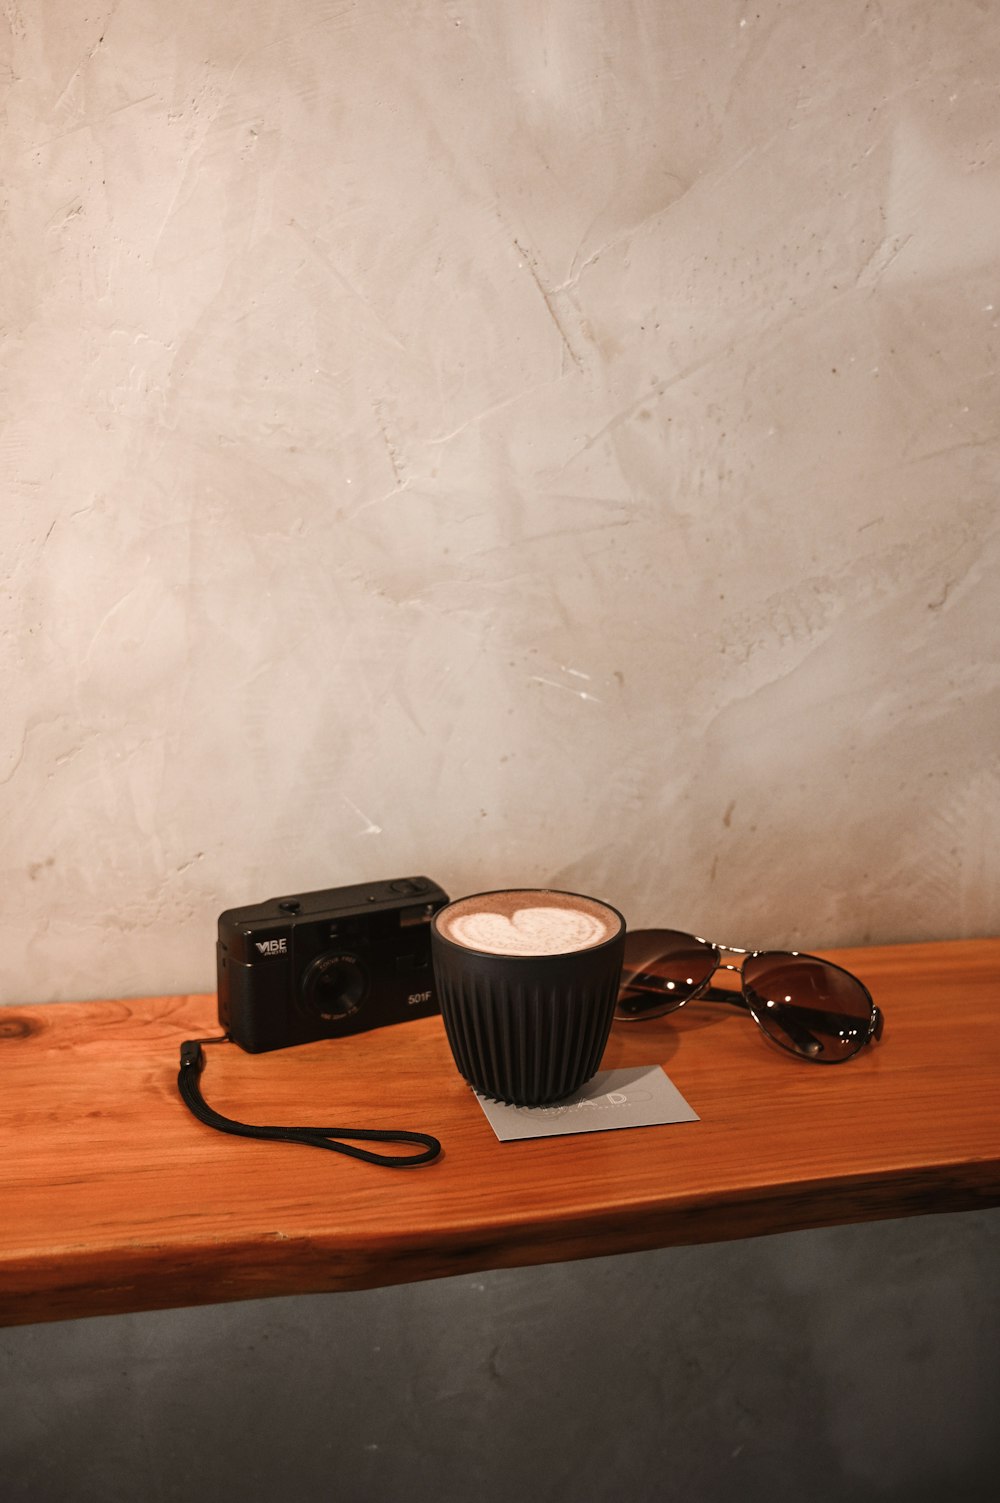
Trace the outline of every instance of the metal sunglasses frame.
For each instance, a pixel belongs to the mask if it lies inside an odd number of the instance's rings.
[[[755,950],[721,944],[683,931],[651,929],[631,931],[629,937],[661,935],[706,946],[716,959],[711,971],[687,996],[675,999],[668,996],[672,984],[638,970],[621,987],[615,1014],[616,1021],[631,1023],[650,1020],[674,1013],[691,1001],[712,1001],[740,1007],[748,1011],[767,1041],[798,1058],[820,1064],[839,1064],[853,1058],[871,1043],[881,1039],[884,1027],[884,1015],[874,1002],[868,989],[857,976],[831,961],[804,952],[767,949]],[[801,1023],[785,1018],[780,1026],[788,1037],[799,1042],[785,1043],[765,1026],[748,996],[744,968],[747,961],[764,957],[804,959],[848,977],[867,999],[870,1010],[866,1028],[858,1028],[863,1034],[850,1053],[822,1059],[822,1043]],[[655,995],[658,1001],[645,1010],[632,1013],[622,1011],[622,1000],[632,994]],[[741,990],[737,992],[711,985],[720,968],[740,976]],[[743,957],[736,965],[725,961],[722,954],[738,955]],[[654,963],[659,957],[653,954],[648,963]]]

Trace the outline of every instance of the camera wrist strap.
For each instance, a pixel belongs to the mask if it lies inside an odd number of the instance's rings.
[[[338,1152],[370,1163],[396,1168],[409,1168],[431,1162],[442,1152],[439,1140],[429,1134],[401,1129],[369,1129],[342,1127],[311,1127],[258,1125],[239,1122],[222,1115],[206,1104],[201,1091],[200,1076],[205,1064],[202,1044],[229,1041],[221,1037],[216,1039],[188,1040],[181,1044],[178,1088],[182,1099],[192,1114],[205,1125],[228,1134],[258,1139],[293,1142]],[[419,1144],[421,1151],[416,1153],[394,1154],[376,1152],[353,1145],[368,1142]]]

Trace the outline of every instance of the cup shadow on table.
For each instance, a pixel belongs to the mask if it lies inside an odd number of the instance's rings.
[[[716,1028],[727,1021],[740,1021],[735,1009],[716,1003],[693,1001],[671,1014],[646,1021],[634,1022],[617,1021],[613,1024],[601,1063],[600,1069],[627,1068],[633,1064],[637,1053],[641,1053],[643,1062],[635,1066],[640,1072],[656,1062],[665,1066],[683,1049],[684,1037]]]

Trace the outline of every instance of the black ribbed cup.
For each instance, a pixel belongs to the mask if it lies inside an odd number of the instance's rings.
[[[602,900],[600,905],[619,919],[619,931],[598,945],[564,954],[531,956],[490,953],[449,940],[437,925],[449,908],[440,909],[431,923],[432,954],[437,995],[451,1051],[461,1076],[480,1094],[514,1106],[535,1106],[553,1103],[579,1090],[598,1070],[612,1024],[623,958],[626,928],[623,916]],[[529,889],[543,898],[544,889]],[[488,900],[490,893],[475,896]]]

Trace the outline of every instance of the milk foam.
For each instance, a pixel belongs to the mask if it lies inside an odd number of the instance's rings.
[[[513,890],[460,900],[438,915],[436,921],[443,934],[453,942],[481,952],[504,955],[527,956],[565,954],[597,946],[620,930],[620,920],[614,912],[595,900],[539,890]]]

